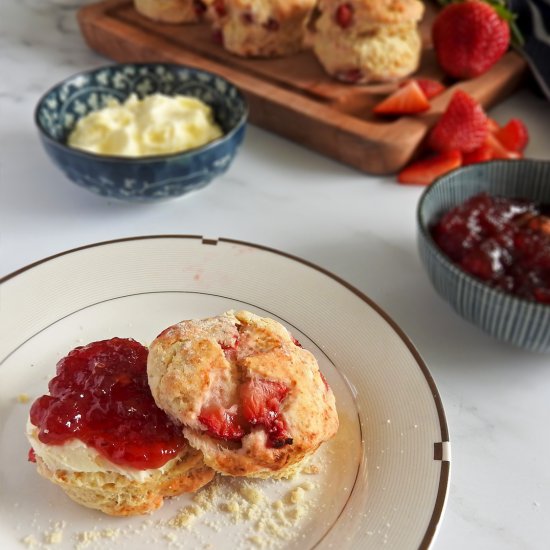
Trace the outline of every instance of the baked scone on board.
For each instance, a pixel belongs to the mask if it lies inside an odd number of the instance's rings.
[[[146,17],[155,21],[174,24],[185,23],[194,23],[202,20],[206,12],[206,5],[200,0],[134,0],[134,5],[137,11]]]
[[[396,80],[412,74],[418,68],[422,46],[418,26],[424,12],[424,4],[416,0],[320,0],[314,32],[310,38],[315,55],[327,73],[339,80],[351,83],[386,82]]]
[[[215,473],[204,464],[201,452],[193,449],[184,438],[179,427],[155,404],[148,386],[146,368],[148,350],[135,340],[114,338],[74,349],[57,364],[56,376],[49,382],[49,394],[39,397],[31,406],[26,432],[31,448],[28,459],[36,463],[39,474],[60,486],[70,498],[82,505],[116,516],[125,516],[149,513],[162,506],[164,498],[196,490],[211,480]]]
[[[338,418],[333,392],[324,378],[312,353],[302,348],[283,325],[270,318],[263,318],[246,311],[228,312],[219,316],[200,320],[183,321],[164,330],[151,344],[148,362],[149,384],[157,405],[183,426],[183,431],[190,445],[202,452],[206,464],[222,474],[234,476],[267,477],[279,478],[292,475],[302,460],[316,451],[321,444],[334,436],[338,428]]]
[[[224,48],[234,54],[244,57],[278,57],[293,54],[303,49],[306,27],[317,0],[205,0],[208,7],[208,17],[211,21],[217,37]]]

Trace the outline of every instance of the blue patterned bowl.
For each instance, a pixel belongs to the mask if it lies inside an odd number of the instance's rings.
[[[418,206],[417,215],[419,252],[430,279],[438,293],[463,317],[498,339],[531,351],[550,352],[550,306],[525,300],[492,288],[458,268],[440,250],[431,237],[429,228],[446,211],[476,194],[484,191],[494,195],[530,199],[544,203],[550,203],[550,162],[527,160],[514,161],[496,161],[473,165],[456,170],[440,178],[424,191]]]
[[[237,88],[220,76],[200,70],[179,65],[154,63],[150,64],[120,64],[104,67],[75,75],[55,86],[40,99],[35,112],[35,119],[43,145],[55,164],[75,183],[103,196],[132,201],[151,201],[176,197],[201,188],[228,169],[244,137],[247,115],[246,102]],[[84,152],[67,146],[66,142],[70,132],[79,118],[102,107],[113,98],[123,101],[134,92],[140,97],[156,92],[171,95],[182,94],[198,98],[213,107],[216,120],[224,132],[223,137],[201,147],[180,153],[136,158],[107,156]]]

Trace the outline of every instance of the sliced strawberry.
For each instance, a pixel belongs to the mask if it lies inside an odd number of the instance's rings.
[[[492,151],[492,159],[517,159],[522,158],[522,152],[508,150],[493,134],[489,134],[487,138],[487,144],[491,147]]]
[[[430,104],[421,88],[415,80],[411,80],[404,86],[397,89],[396,91],[374,107],[374,113],[381,115],[398,115],[413,114],[429,110]]]
[[[267,30],[271,31],[275,31],[279,30],[280,26],[280,23],[275,19],[270,17],[263,25],[263,27]]]
[[[500,126],[497,121],[496,121],[492,118],[488,117],[487,120],[488,127],[488,131],[491,133],[495,133],[500,130]]]
[[[253,379],[244,383],[241,387],[241,400],[243,417],[252,425],[260,424],[264,425],[270,422],[274,415],[278,414],[281,401],[285,398],[288,392],[288,388],[281,383],[262,379]]]
[[[321,371],[319,371],[320,376],[324,384],[327,391],[330,389],[328,382],[325,377]]]
[[[236,413],[218,406],[213,405],[208,407],[203,408],[198,418],[201,423],[205,426],[209,435],[218,438],[233,441],[238,441],[246,434],[239,422],[238,416]]]
[[[291,334],[291,338],[294,344],[298,347],[303,348],[303,347],[299,341],[293,336]]]
[[[493,157],[493,149],[489,143],[485,143],[475,150],[469,153],[465,153],[463,156],[463,164],[464,166],[481,162],[485,162],[491,160]]]
[[[227,11],[224,0],[215,0],[212,4],[214,10],[218,17],[222,18],[226,16],[227,15]]]
[[[36,463],[36,455],[34,449],[31,447],[28,452],[28,461],[34,463]]]
[[[527,128],[523,122],[517,118],[513,118],[504,126],[495,132],[495,136],[502,144],[505,148],[512,151],[521,152],[524,150],[527,145],[529,140],[529,136]]]
[[[429,185],[438,177],[452,170],[461,166],[462,162],[462,156],[460,151],[454,151],[444,152],[435,156],[417,161],[404,168],[398,175],[398,181],[403,184],[408,184]]]
[[[447,108],[429,135],[428,144],[431,149],[438,152],[457,150],[466,153],[473,152],[485,142],[488,132],[487,116],[479,103],[464,91],[458,90],[453,95]]]
[[[268,435],[269,444],[273,447],[278,448],[292,443],[292,438],[288,436],[286,423],[280,412],[280,405],[288,393],[288,389],[283,383],[260,379],[251,379],[241,385],[240,394],[243,418],[252,426],[260,426],[264,428]]]
[[[427,99],[429,100],[443,92],[446,88],[443,84],[438,81],[430,79],[424,78],[417,78],[404,81],[400,86],[402,87],[407,85],[410,81],[415,81],[423,92]]]
[[[352,5],[348,3],[343,3],[338,6],[335,13],[335,18],[336,22],[342,29],[346,29],[352,24],[353,20],[353,16],[354,10]]]
[[[201,0],[193,0],[193,6],[195,13],[199,16],[201,16],[205,14],[207,10],[207,7],[205,3]]]
[[[335,73],[335,76],[338,80],[349,83],[357,83],[364,76],[362,71],[357,68],[353,69],[341,70]]]
[[[239,339],[237,336],[233,341],[228,343],[218,342],[223,351],[225,356],[228,361],[236,361],[237,357],[237,349],[239,345]]]
[[[212,32],[212,38],[213,42],[217,44],[222,46],[224,45],[224,41],[223,32],[221,29],[217,29]]]

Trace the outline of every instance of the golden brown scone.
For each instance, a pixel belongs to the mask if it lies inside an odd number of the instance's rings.
[[[157,21],[167,23],[191,23],[201,20],[203,15],[206,11],[206,6],[199,0],[134,0],[134,5],[137,11],[148,18]]]
[[[224,48],[237,55],[245,57],[275,57],[289,55],[297,52],[303,48],[306,25],[317,0],[204,0],[208,6],[209,18]]]
[[[347,1],[327,0],[320,0],[319,11],[311,41],[315,55],[328,74],[340,80],[353,83],[366,83],[374,81],[392,81],[409,75],[415,71],[419,65],[421,50],[421,41],[417,26],[423,14],[424,5],[417,0],[351,0]]]
[[[279,322],[244,311],[240,311],[202,320],[183,321],[163,331],[150,346],[148,365],[149,385],[157,405],[182,424],[184,433],[190,444],[203,453],[205,463],[220,473],[236,476],[269,477],[282,477],[290,475],[300,462],[336,433],[338,424],[334,395],[320,372],[314,356],[300,346]]]
[[[45,478],[60,486],[69,497],[76,502],[89,508],[96,509],[113,516],[128,516],[151,513],[162,506],[164,498],[171,497],[187,492],[194,492],[213,479],[215,474],[213,470],[205,466],[200,452],[189,449],[174,466],[164,473],[158,472],[145,482],[136,481],[118,473],[110,472],[71,472],[59,469],[51,470],[39,456],[36,457],[37,471]]]

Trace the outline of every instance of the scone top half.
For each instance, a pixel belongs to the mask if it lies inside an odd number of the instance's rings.
[[[156,403],[174,419],[182,424],[184,433],[190,444],[203,452],[205,463],[221,473],[235,476],[280,477],[290,474],[297,464],[335,434],[338,428],[338,419],[333,392],[320,372],[314,356],[299,344],[279,322],[244,311],[238,311],[202,320],[183,321],[163,331],[150,346],[148,365],[149,384]]]

